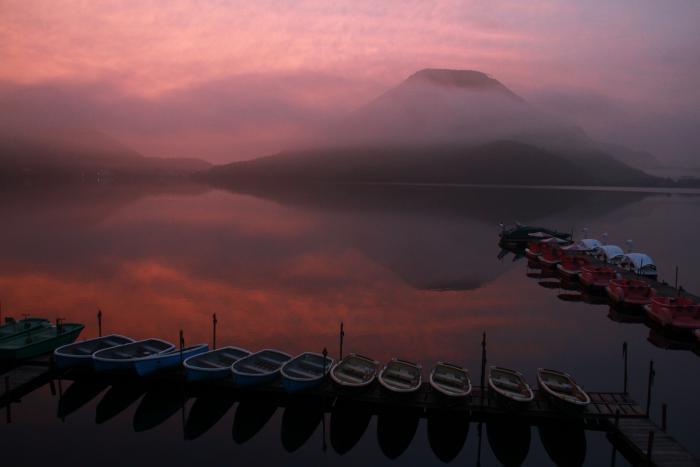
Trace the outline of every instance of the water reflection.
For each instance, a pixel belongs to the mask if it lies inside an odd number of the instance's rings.
[[[276,347],[291,353],[327,349],[337,356],[338,323],[345,322],[345,350],[362,352],[384,362],[396,356],[420,362],[428,370],[437,359],[451,361],[479,371],[481,333],[489,333],[489,359],[523,370],[532,384],[536,367],[549,366],[569,371],[589,389],[605,390],[620,377],[619,345],[629,340],[635,360],[630,362],[631,386],[635,399],[644,400],[645,366],[652,357],[664,370],[655,387],[655,400],[673,400],[674,434],[692,448],[698,411],[695,395],[700,389],[696,357],[689,352],[664,352],[660,348],[691,347],[637,326],[621,325],[637,319],[607,307],[607,299],[580,291],[575,284],[558,281],[552,271],[528,270],[525,261],[497,246],[498,222],[516,220],[578,231],[586,225],[592,232],[608,232],[618,244],[630,237],[657,260],[662,278],[669,278],[678,264],[685,289],[700,292],[700,253],[687,247],[694,243],[700,215],[699,197],[646,193],[460,188],[366,186],[362,187],[315,187],[295,192],[288,187],[252,188],[234,193],[201,188],[77,187],[66,192],[6,193],[2,205],[0,294],[4,312],[17,316],[26,313],[86,322],[85,338],[97,335],[95,313],[103,309],[103,332],[119,332],[137,338],[156,336],[176,342],[180,328],[189,342],[211,341],[211,314],[219,316],[217,342],[250,348]],[[306,457],[311,442],[323,445],[319,432],[328,427],[330,455],[340,464],[365,459],[378,463],[398,454],[399,465],[432,450],[436,456],[419,458],[427,462],[471,459],[478,454],[462,447],[477,443],[464,420],[444,421],[435,414],[419,425],[409,444],[421,446],[417,451],[403,451],[414,422],[388,433],[402,436],[373,444],[377,419],[367,407],[345,407],[342,399],[332,408],[327,427],[310,408],[275,407],[259,402],[196,397],[194,401],[152,395],[154,387],[111,387],[100,397],[62,409],[70,435],[82,430],[80,411],[97,403],[96,422],[108,427],[128,417],[133,429],[180,424],[176,412],[185,413],[184,437],[213,450],[212,436],[225,425],[225,437],[257,448],[276,443],[282,452]],[[60,435],[39,409],[27,409],[34,430],[48,440]],[[547,464],[548,455],[539,444],[533,442],[527,459]],[[285,429],[271,442],[265,428],[279,421]],[[103,430],[89,435],[98,443],[111,443]],[[9,426],[2,429],[21,442],[23,432]],[[436,436],[448,424],[454,438]],[[382,434],[393,422],[391,417],[382,418]],[[596,451],[589,438],[588,458]],[[155,429],[147,436],[166,436]],[[310,416],[297,423],[305,409]]]
[[[428,410],[427,417],[427,431],[428,441],[433,452],[443,463],[449,463],[455,459],[461,452],[467,438],[469,430],[469,419],[462,414],[439,410]]]
[[[286,451],[291,453],[301,448],[312,436],[320,424],[324,422],[324,432],[325,430],[325,419],[324,415],[325,411],[323,406],[318,399],[313,398],[305,399],[302,397],[292,401],[285,407],[281,424],[281,441],[282,445]]]
[[[584,464],[586,455],[586,440],[584,428],[581,423],[573,422],[549,422],[538,425],[538,431],[543,445],[552,460],[557,466],[564,467],[578,467]]]
[[[503,466],[510,467],[516,467],[522,465],[527,457],[530,448],[531,438],[531,426],[523,420],[502,417],[486,423],[486,429],[489,446],[498,460]]]

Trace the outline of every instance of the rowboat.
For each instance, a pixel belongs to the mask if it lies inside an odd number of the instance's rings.
[[[489,387],[502,401],[509,405],[520,405],[529,403],[535,398],[532,390],[521,373],[514,370],[493,366],[491,365],[488,379]]]
[[[228,346],[209,351],[186,359],[183,364],[185,368],[186,378],[190,381],[194,381],[224,379],[230,375],[232,365],[242,358],[249,356],[251,353],[247,350],[237,347]]]
[[[380,383],[382,387],[393,393],[411,393],[416,391],[421,387],[422,380],[421,365],[396,358],[394,358],[387,363],[381,371],[378,377]]]
[[[272,349],[265,349],[242,358],[231,366],[231,370],[233,374],[233,383],[239,386],[252,386],[262,384],[273,381],[279,374],[281,367],[287,362],[292,359],[292,356],[284,352]]]
[[[700,328],[700,304],[687,297],[672,297],[654,296],[651,301],[645,308],[648,317],[653,321],[664,327],[680,330],[688,330],[692,331]]]
[[[651,302],[654,292],[650,285],[646,282],[641,280],[617,279],[612,279],[606,287],[606,291],[611,301],[616,304],[628,306],[641,307]]]
[[[96,371],[126,370],[130,370],[134,369],[134,364],[136,360],[169,351],[175,348],[175,344],[159,339],[151,338],[101,350],[93,354],[93,363]]]
[[[539,388],[554,402],[566,409],[572,409],[576,411],[581,411],[590,404],[591,400],[587,393],[579,386],[569,374],[555,370],[539,368],[537,374]]]
[[[58,368],[62,368],[84,366],[92,366],[93,362],[92,355],[98,351],[109,348],[133,342],[133,339],[120,335],[114,334],[93,339],[85,340],[62,346],[58,348],[54,351],[55,363]]]
[[[582,268],[579,277],[581,284],[586,287],[592,289],[604,289],[610,281],[617,278],[617,273],[614,268],[607,266],[600,266],[588,265],[583,267]]]
[[[29,358],[51,352],[56,348],[75,341],[85,326],[77,323],[60,323],[56,326],[39,327],[38,329],[3,340],[0,344],[0,360],[16,360]]]
[[[282,384],[286,391],[291,392],[295,392],[316,387],[322,383],[333,365],[334,360],[319,353],[305,352],[294,358],[283,365],[280,371],[282,376]]]
[[[0,326],[0,342],[13,338],[19,335],[34,331],[41,328],[50,326],[52,324],[48,320],[41,318],[25,318],[18,321],[12,318],[8,317],[5,320],[5,324]]]
[[[353,389],[357,389],[367,387],[375,380],[378,370],[379,362],[352,352],[333,366],[330,374],[333,381],[338,385],[344,388]]]
[[[175,348],[171,350],[154,355],[137,359],[134,362],[134,368],[139,376],[145,376],[160,371],[178,367],[183,364],[185,359],[191,357],[201,354],[208,351],[208,344],[205,343],[179,349]]]
[[[438,362],[430,374],[429,382],[432,388],[444,395],[451,397],[465,397],[471,394],[472,388],[469,372],[465,369],[457,365],[443,362]]]

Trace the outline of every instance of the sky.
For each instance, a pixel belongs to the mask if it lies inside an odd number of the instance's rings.
[[[292,1],[158,0],[89,2],[73,0],[0,0],[0,125],[88,125],[111,134],[146,155],[206,158],[217,163],[273,153],[307,138],[326,120],[356,109],[421,68],[473,69],[486,72],[538,107],[576,122],[596,139],[623,143],[652,153],[670,164],[695,165],[700,119],[700,4],[694,0],[650,1],[595,0],[467,1]]]

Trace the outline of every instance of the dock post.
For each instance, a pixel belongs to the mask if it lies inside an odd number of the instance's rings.
[[[623,393],[628,395],[628,346],[627,341],[623,342],[622,350],[624,362],[624,368],[623,389]]]
[[[324,377],[326,377],[328,373],[327,370],[327,358],[328,352],[326,348],[324,347],[322,352],[323,358],[323,371]]]
[[[678,295],[679,295],[678,284],[678,275],[679,269],[678,271],[678,266],[675,266],[675,283],[674,287],[676,288],[677,294]]]
[[[663,402],[662,407],[662,418],[661,427],[662,431],[666,432],[667,430],[667,404]]]
[[[653,430],[649,430],[647,449],[647,458],[649,465],[652,465],[652,454],[654,438],[655,434]]]
[[[650,360],[649,369],[648,382],[647,393],[646,416],[649,417],[650,413],[651,400],[652,390],[653,381],[655,376],[654,364],[653,360]]]
[[[485,368],[487,360],[486,357],[486,332],[484,331],[482,335],[482,341],[481,345],[482,349],[481,368],[480,383],[480,401],[482,407],[484,403],[485,387]]]
[[[180,363],[182,366],[183,358],[184,338],[183,330],[181,329],[180,329],[179,334],[179,343],[180,359]]]
[[[102,337],[102,313],[101,309],[98,309],[97,317],[98,325],[98,337]]]
[[[339,359],[342,360],[343,356],[343,345],[345,332],[344,331],[344,324],[341,320],[340,326],[339,345],[340,343],[339,355]]]
[[[213,350],[216,350],[216,330],[217,324],[218,322],[216,313],[213,313],[212,317],[213,331],[212,344]]]

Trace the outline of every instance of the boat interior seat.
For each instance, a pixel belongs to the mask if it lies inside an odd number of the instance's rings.
[[[522,384],[515,380],[508,378],[501,378],[495,377],[497,378],[492,378],[492,380],[496,386],[503,389],[514,392],[521,392],[522,388]]]
[[[574,392],[574,386],[570,383],[566,382],[562,382],[549,380],[545,382],[552,390],[563,393],[569,393],[569,394]]]
[[[435,373],[433,376],[433,381],[442,385],[457,387],[461,388],[466,386],[466,378],[459,378],[453,375],[445,373]]]
[[[364,375],[360,375],[356,373],[350,372],[345,371],[340,369],[334,374],[341,380],[352,383],[361,383],[366,382],[368,378]]]
[[[416,375],[412,378],[408,378],[403,375],[392,374],[388,374],[385,372],[382,376],[382,378],[386,383],[396,387],[407,389],[412,388],[417,386],[420,380]]]
[[[291,377],[307,379],[314,379],[319,377],[323,375],[323,373],[319,371],[305,371],[303,368],[295,367],[293,368],[289,368],[285,369],[285,373]]]

